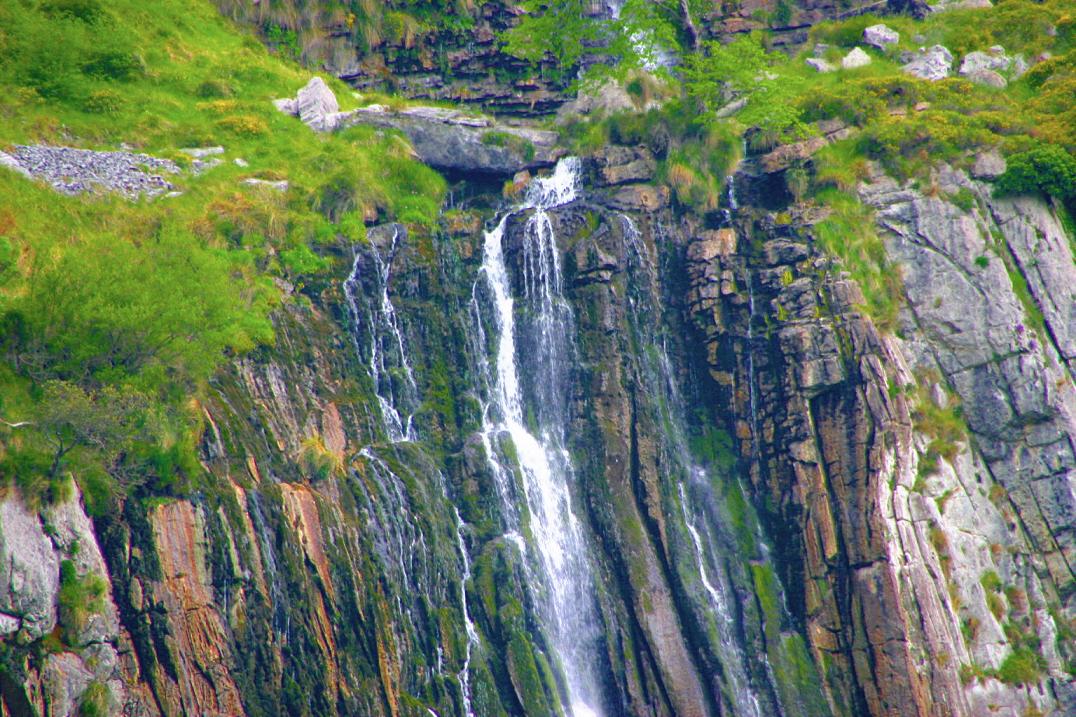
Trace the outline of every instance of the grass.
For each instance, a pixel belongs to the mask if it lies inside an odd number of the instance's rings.
[[[329,246],[363,241],[365,222],[397,219],[424,234],[436,221],[446,184],[439,175],[414,160],[403,137],[358,126],[330,135],[320,135],[271,106],[272,98],[293,96],[311,73],[275,54],[220,15],[210,1],[52,0],[37,5],[0,4],[0,67],[0,150],[25,142],[108,150],[124,146],[191,166],[183,147],[223,145],[223,163],[198,175],[186,172],[173,177],[181,196],[131,202],[109,193],[67,197],[5,169],[0,173],[0,415],[8,421],[33,420],[48,409],[45,383],[58,380],[89,397],[89,407],[107,412],[104,396],[135,396],[144,409],[130,425],[133,443],[123,449],[85,444],[68,454],[63,469],[73,471],[94,511],[106,511],[109,501],[136,483],[167,494],[193,489],[202,470],[191,456],[202,429],[200,411],[189,409],[215,371],[228,359],[274,340],[270,312],[285,298],[275,280],[298,284],[333,267]],[[42,457],[56,451],[55,439],[36,425],[0,434],[0,474],[19,476],[20,489],[47,499],[52,489]],[[286,193],[239,184],[245,177],[289,181]],[[345,109],[353,100],[344,85],[327,77]]]
[[[832,209],[830,216],[813,227],[814,238],[824,250],[839,259],[841,268],[849,272],[859,285],[864,295],[865,302],[863,309],[883,331],[894,331],[898,323],[898,312],[902,299],[900,275],[897,268],[889,263],[883,243],[877,234],[873,219],[868,209],[852,196],[836,188],[819,190],[816,194],[816,200]]]

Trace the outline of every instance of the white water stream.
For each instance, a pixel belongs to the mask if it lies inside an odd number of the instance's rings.
[[[356,250],[351,273],[343,286],[354,327],[352,338],[359,356],[365,359],[381,411],[383,424],[390,442],[415,441],[412,413],[400,414],[412,408],[418,392],[394,306],[388,295],[391,265],[395,254],[400,233],[398,225],[393,225],[393,233],[387,256],[383,257],[372,242],[369,253],[374,258],[375,284],[379,293],[378,303],[367,314],[359,310],[358,297],[361,292],[360,275],[363,253]],[[358,339],[359,327],[364,324],[363,317],[369,315],[369,348],[365,353]],[[394,387],[393,372],[399,376]]]
[[[580,164],[577,158],[561,159],[551,177],[533,180],[521,205],[501,218],[496,227],[485,234],[483,264],[473,306],[481,336],[484,306],[491,308],[495,339],[494,360],[480,359],[480,368],[485,368],[488,394],[483,413],[483,441],[511,529],[528,536],[528,552],[537,556],[539,574],[530,575],[532,592],[540,614],[543,632],[562,669],[567,710],[570,717],[599,716],[600,690],[595,668],[594,646],[600,638],[600,627],[592,593],[592,580],[582,526],[573,508],[569,491],[575,474],[566,446],[568,383],[565,368],[570,360],[572,315],[563,296],[556,238],[548,212],[577,198]],[[523,228],[523,261],[520,321],[504,255],[505,229],[514,215],[532,210]],[[528,519],[517,508],[515,467],[499,446],[508,437],[515,449]]]

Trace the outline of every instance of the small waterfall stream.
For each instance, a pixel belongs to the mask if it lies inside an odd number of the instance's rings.
[[[356,248],[351,273],[343,286],[354,329],[352,337],[357,353],[366,363],[380,407],[383,425],[389,440],[393,442],[416,440],[413,425],[413,410],[417,402],[418,391],[393,303],[388,295],[391,265],[397,249],[401,226],[392,224],[392,234],[387,254],[384,258],[375,244],[371,241],[368,255],[373,264],[372,276],[362,277],[362,267],[365,255]],[[367,296],[362,287],[365,277],[367,286],[378,293],[377,303],[360,308],[359,298]],[[365,349],[359,342],[360,327],[365,327],[369,344]]]
[[[575,472],[566,447],[568,380],[573,330],[571,310],[563,297],[558,248],[548,211],[577,198],[580,166],[578,158],[561,159],[551,177],[533,180],[521,205],[502,216],[495,228],[485,234],[482,270],[474,292],[474,310],[479,333],[486,315],[495,329],[495,361],[479,358],[480,369],[487,372],[482,432],[490,467],[497,483],[509,529],[528,536],[529,553],[537,556],[538,570],[529,580],[546,639],[554,650],[563,674],[567,709],[571,717],[595,717],[601,703],[600,681],[594,671],[600,627],[592,593],[592,579],[582,526],[571,503],[570,490]],[[518,297],[519,311],[505,262],[503,245],[506,227],[515,215],[532,210],[523,227],[522,296]],[[509,438],[518,460],[526,515],[517,508],[514,463],[499,446]]]
[[[456,522],[456,534],[462,565],[460,585],[460,598],[467,638],[464,661],[462,668],[458,675],[463,701],[464,717],[474,717],[469,673],[472,656],[474,651],[480,644],[480,639],[475,625],[472,620],[467,604],[466,584],[470,581],[472,575],[469,556],[463,534],[465,525],[457,508],[453,507],[454,515]]]
[[[717,635],[717,646],[727,689],[736,717],[765,717],[782,714],[768,660],[764,654],[758,657],[771,681],[765,692],[773,697],[773,705],[763,698],[752,682],[747,669],[750,659],[740,637],[742,627],[736,592],[720,560],[723,541],[712,533],[705,519],[709,514],[706,507],[713,502],[711,475],[693,455],[688,442],[687,413],[662,331],[654,329],[664,325],[657,313],[660,302],[657,271],[639,231],[629,216],[621,215],[628,252],[627,264],[635,289],[629,291],[629,304],[637,337],[650,351],[640,352],[660,412],[669,449],[681,475],[676,488],[685,525],[691,540],[699,580],[706,594]]]

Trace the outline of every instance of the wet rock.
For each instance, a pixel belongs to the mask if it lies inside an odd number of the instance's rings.
[[[828,142],[826,137],[813,137],[804,141],[786,145],[782,145],[760,158],[759,163],[765,173],[773,173],[781,171],[811,156],[823,148]]]
[[[843,69],[853,69],[865,66],[871,64],[871,59],[869,55],[859,47],[856,47],[847,54],[841,61],[841,65]]]
[[[928,49],[922,48],[902,67],[905,72],[914,76],[930,81],[936,81],[948,77],[952,69],[953,57],[948,49],[940,45],[935,45]]]
[[[653,212],[667,206],[670,200],[670,192],[668,187],[645,184],[635,184],[619,188],[610,199],[611,205],[620,209]]]
[[[899,42],[899,33],[884,24],[877,24],[865,28],[863,32],[863,41],[867,44],[884,51],[887,46],[895,44]]]

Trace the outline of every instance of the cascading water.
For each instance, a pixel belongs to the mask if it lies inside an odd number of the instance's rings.
[[[749,658],[739,636],[739,613],[735,605],[736,593],[726,572],[709,554],[721,549],[722,543],[699,517],[705,514],[705,506],[713,502],[711,477],[693,456],[687,438],[686,410],[668,354],[665,338],[652,329],[663,324],[655,314],[655,307],[660,306],[657,294],[657,271],[637,227],[630,217],[621,215],[628,256],[627,261],[635,289],[628,294],[636,334],[642,343],[656,349],[642,353],[661,416],[669,451],[682,476],[677,487],[683,519],[690,538],[700,582],[705,590],[717,637],[716,647],[723,670],[727,690],[737,717],[759,717],[782,714],[768,661],[764,655],[759,657],[771,682],[766,693],[773,701],[767,710],[763,705],[764,699],[752,684],[747,669]]]
[[[506,516],[506,529],[529,535],[529,553],[538,557],[529,577],[543,632],[562,668],[567,709],[571,717],[591,717],[600,714],[601,693],[595,667],[600,630],[582,526],[569,498],[575,472],[566,447],[568,383],[573,327],[571,311],[563,296],[556,238],[548,211],[577,198],[580,164],[577,158],[561,159],[551,177],[532,181],[520,206],[505,214],[485,236],[482,272],[474,291],[473,309],[480,338],[479,369],[486,373],[482,437]],[[523,229],[523,259],[519,318],[505,260],[503,242],[510,219],[531,209]],[[499,447],[505,438],[510,439],[518,459],[526,515],[517,508],[515,474],[510,460]],[[484,316],[488,316],[495,333],[494,360],[485,357]]]
[[[373,259],[374,270],[367,280],[368,286],[379,295],[376,304],[368,306],[368,311],[360,311],[359,297],[363,296],[361,271],[364,253],[356,249],[351,273],[344,283],[344,291],[354,328],[353,341],[357,352],[366,362],[379,404],[384,427],[390,442],[415,441],[412,411],[417,402],[418,391],[395,310],[388,293],[391,266],[400,236],[400,225],[392,225],[392,235],[387,256],[383,257],[372,241],[369,247],[369,256]],[[360,328],[368,323],[369,348],[365,351],[359,340]]]
[[[470,560],[463,534],[465,524],[457,508],[453,507],[456,523],[456,534],[462,565],[460,588],[460,597],[467,639],[464,661],[462,668],[458,675],[463,701],[464,717],[474,717],[469,676],[471,659],[475,648],[480,644],[480,639],[476,628],[471,618],[467,603],[466,583],[471,579]]]

